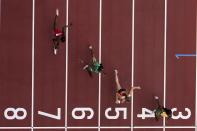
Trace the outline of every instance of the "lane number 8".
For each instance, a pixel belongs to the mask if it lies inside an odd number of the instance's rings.
[[[25,119],[27,116],[27,111],[23,108],[15,108],[17,109],[13,108],[6,108],[4,111],[4,117],[9,120],[15,120],[13,119],[21,120]],[[21,115],[18,114],[21,113]]]

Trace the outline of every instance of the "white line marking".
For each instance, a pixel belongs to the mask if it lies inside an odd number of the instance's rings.
[[[72,127],[34,127],[34,129],[67,129],[65,128],[72,129],[96,129],[100,127],[96,126],[85,127],[81,126],[83,127],[79,126],[75,127],[70,126]],[[128,126],[102,126],[99,128],[103,129],[129,129],[132,127]],[[197,127],[195,126],[167,126],[164,128],[171,129],[193,129]],[[164,127],[162,126],[135,126],[132,128],[137,129],[161,129]],[[0,129],[32,129],[32,127],[0,127]]]
[[[0,129],[32,129],[32,127],[0,127]]]
[[[128,126],[103,126],[100,128],[105,129],[121,129],[119,128],[124,129],[130,129],[132,127]]]
[[[195,126],[197,126],[197,56],[196,59],[196,87],[195,91],[196,90],[195,95],[196,99],[195,97],[195,109],[196,107],[195,112]],[[197,7],[196,9],[196,55],[197,53]],[[195,128],[195,131],[197,131],[197,128]]]
[[[102,52],[101,48],[102,48],[101,44],[102,40],[102,32],[101,34],[102,30],[102,0],[100,0],[99,9],[99,63],[101,63],[101,58],[102,60],[101,56],[102,58],[101,54],[101,50]],[[98,111],[98,128],[99,126],[98,131],[100,131],[100,126],[101,122],[100,124],[100,119],[101,115],[100,117],[101,113],[101,74],[99,74],[99,95],[98,104],[99,102]]]
[[[100,127],[98,127],[94,126],[96,127],[68,127],[68,129],[96,129]]]
[[[163,88],[164,92],[164,96],[163,103],[165,108],[166,106],[166,53],[167,39],[167,0],[165,0],[165,10],[164,25],[164,90]],[[163,128],[164,126],[163,131],[165,131],[165,117],[163,120]]]
[[[68,96],[67,98],[68,94],[68,28],[66,28],[66,70],[65,74],[66,72],[65,76],[66,74],[65,87],[65,131],[67,131],[67,128],[68,124],[67,126],[68,122],[67,124],[68,116],[67,112],[68,110]],[[69,0],[66,0],[66,25],[68,25],[68,18],[69,12],[68,14],[69,8],[68,10],[69,6]]]
[[[1,29],[2,17],[2,1],[0,0],[0,29]]]
[[[35,36],[34,37],[35,22],[35,0],[32,0],[33,3],[32,4],[33,8],[32,6],[32,105],[31,114],[32,112],[31,119],[31,131],[33,131],[34,123],[34,87],[35,89],[34,84],[34,58],[35,60],[34,55],[34,49],[35,45],[34,47],[35,43],[34,44],[35,40],[34,42]]]
[[[66,127],[34,127],[34,129],[66,129]]]
[[[135,24],[134,26],[135,23],[135,19],[134,21],[135,15],[135,0],[133,0],[132,3],[132,62],[131,77],[131,83],[133,88],[134,84],[134,49],[135,45],[134,47],[135,41],[135,34],[134,36],[135,28]],[[133,126],[134,120],[133,116],[134,118],[133,114],[134,116],[133,110],[134,106],[133,108],[134,104],[133,105],[134,101],[134,95],[133,97],[134,93],[132,91],[131,104],[131,131],[133,131]]]
[[[152,128],[153,129],[162,128],[160,129],[164,128],[171,129],[169,128],[174,129],[180,129],[185,128],[183,129],[195,128],[195,126],[164,126],[166,127],[160,126],[135,126],[137,127],[133,127],[137,129],[150,128],[148,129]]]

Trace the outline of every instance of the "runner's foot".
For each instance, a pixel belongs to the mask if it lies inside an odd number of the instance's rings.
[[[86,70],[88,67],[88,65],[85,65],[83,68],[83,70]]]
[[[93,49],[92,45],[89,45],[89,49],[92,50]]]
[[[59,9],[56,9],[56,15],[59,16]]]
[[[158,96],[154,96],[154,100],[155,98],[156,100],[160,98]]]

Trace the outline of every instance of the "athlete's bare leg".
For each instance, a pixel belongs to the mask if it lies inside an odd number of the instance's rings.
[[[92,45],[90,45],[89,48],[92,58],[92,62],[96,62],[96,57],[95,57]]]
[[[118,70],[115,69],[114,71],[115,75],[116,88],[117,91],[121,89],[121,88],[118,76]]]
[[[90,68],[88,64],[84,66],[83,69],[84,71],[85,69],[92,78],[92,73],[90,69],[88,68]]]
[[[59,45],[59,38],[54,38],[53,41],[53,47],[54,53],[56,56],[58,51]]]

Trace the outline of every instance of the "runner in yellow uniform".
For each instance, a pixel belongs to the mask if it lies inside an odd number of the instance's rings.
[[[166,117],[167,118],[171,118],[172,114],[172,111],[170,109],[166,108],[164,108],[164,107],[160,105],[159,101],[159,97],[157,96],[154,97],[157,103],[157,107],[154,112],[155,114],[155,118],[157,121],[161,118]]]

